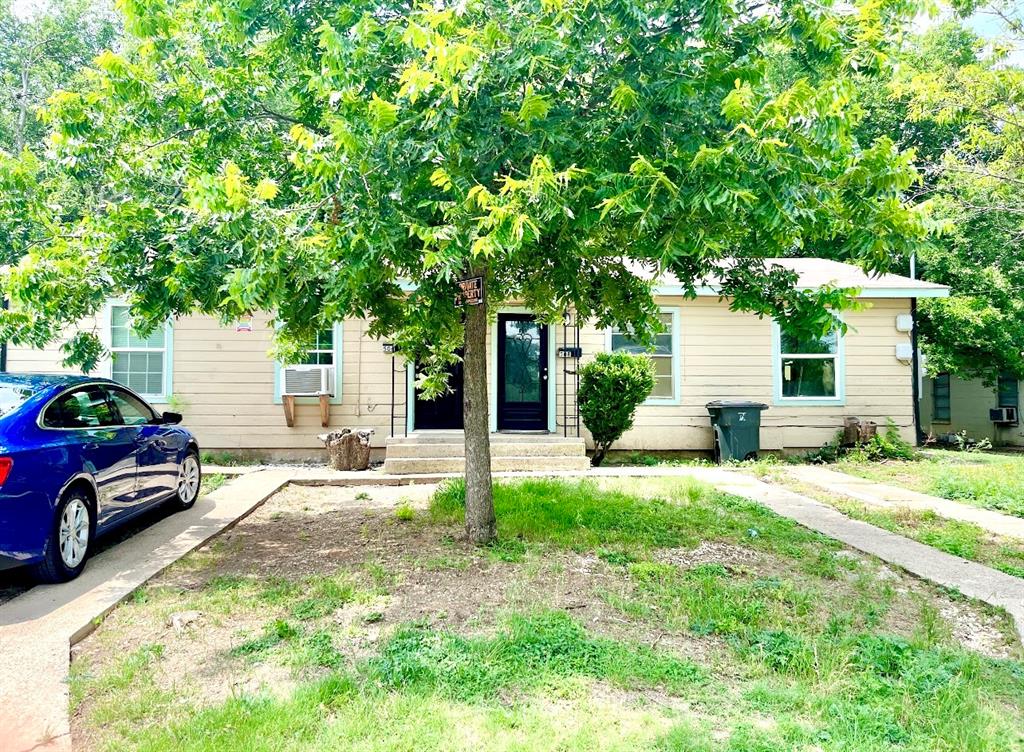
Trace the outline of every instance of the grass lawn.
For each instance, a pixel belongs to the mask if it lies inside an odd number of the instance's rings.
[[[495,488],[501,542],[480,550],[460,540],[460,486],[359,489],[289,487],[219,539],[176,564],[114,612],[74,651],[71,684],[74,748],[89,750],[382,750],[755,752],[759,750],[1024,750],[1024,663],[1004,615],[902,574],[747,502],[682,479],[593,481],[534,480],[504,483]]]
[[[769,469],[758,474],[763,479],[783,485],[798,493],[814,498],[832,506],[848,516],[912,539],[950,554],[985,565],[1014,576],[1024,578],[1024,542],[1017,539],[995,535],[980,526],[967,522],[944,518],[929,510],[917,510],[906,508],[886,508],[866,504],[854,498],[831,493],[815,486],[799,482],[781,473]]]
[[[882,463],[862,463],[842,461],[836,465],[836,469],[873,480],[1014,515],[1024,517],[1024,454],[999,454],[934,450],[923,454],[922,459],[915,461],[893,461]]]

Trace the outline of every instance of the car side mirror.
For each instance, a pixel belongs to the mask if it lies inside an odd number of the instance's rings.
[[[184,417],[179,413],[171,412],[162,412],[162,423],[173,425],[180,424]]]

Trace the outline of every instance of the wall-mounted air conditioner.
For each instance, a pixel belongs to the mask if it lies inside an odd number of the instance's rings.
[[[998,408],[990,409],[990,421],[996,424],[1018,424],[1018,413],[1017,408],[1011,407]]]
[[[311,396],[334,395],[335,387],[335,368],[331,365],[295,365],[284,367],[283,374],[282,394],[292,396]]]

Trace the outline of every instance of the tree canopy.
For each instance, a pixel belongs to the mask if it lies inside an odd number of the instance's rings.
[[[550,321],[568,308],[601,326],[615,324],[645,337],[657,327],[651,281],[670,270],[689,292],[713,273],[733,308],[776,317],[795,330],[823,332],[838,324],[833,313],[850,304],[849,290],[797,290],[795,274],[763,260],[828,246],[834,255],[880,271],[921,244],[927,219],[907,203],[905,193],[918,180],[911,153],[899,150],[890,136],[859,140],[854,78],[882,73],[902,22],[917,10],[913,0],[866,0],[853,4],[792,0],[769,6],[758,0],[480,0],[412,5],[400,0],[122,0],[126,34],[119,50],[100,53],[79,85],[49,98],[47,163],[89,188],[92,200],[72,219],[57,192],[31,207],[50,232],[0,277],[12,309],[0,316],[0,334],[20,343],[43,344],[115,295],[126,297],[143,334],[172,315],[203,311],[227,321],[261,310],[273,312],[279,358],[292,361],[313,332],[347,316],[367,317],[370,335],[388,336],[422,365],[421,387],[430,394],[445,388],[444,367],[465,344],[467,476],[469,497],[489,492],[484,307],[464,310],[455,303],[458,279],[481,274],[491,301],[516,300]],[[87,331],[67,345],[69,359],[91,368],[103,351]],[[480,541],[493,534],[493,512],[479,517]]]
[[[46,242],[54,230],[54,224],[77,219],[87,186],[66,179],[58,165],[43,161],[47,126],[39,115],[47,100],[55,91],[80,85],[79,73],[94,57],[112,44],[116,38],[119,26],[116,14],[101,0],[69,0],[29,17],[20,17],[14,13],[11,0],[0,0],[0,263],[16,263],[36,242]]]
[[[1024,375],[1024,227],[1024,122],[1019,117],[1024,98],[1024,70],[1008,61],[1008,53],[1024,38],[1011,6],[996,4],[990,10],[1004,18],[1009,39],[988,43],[953,19],[914,39],[898,54],[899,69],[893,78],[860,81],[859,98],[868,113],[858,128],[870,137],[889,136],[903,147],[914,148],[923,181],[912,193],[914,200],[927,204],[938,230],[922,248],[918,257],[918,272],[929,280],[950,285],[952,294],[948,299],[922,301],[918,325],[931,372],[951,371],[965,378],[979,377],[991,383],[1001,371]]]
[[[861,145],[851,132],[852,74],[882,68],[886,36],[910,2],[869,2],[854,16],[799,1],[762,14],[757,3],[612,0],[471,2],[440,8],[393,2],[186,2],[134,0],[123,4],[127,37],[122,51],[100,54],[80,87],[53,95],[48,113],[51,155],[71,175],[95,184],[97,201],[75,223],[66,222],[2,281],[14,304],[4,326],[11,339],[41,343],[111,294],[126,294],[142,329],[174,314],[199,309],[230,319],[259,308],[276,312],[284,354],[312,330],[345,315],[364,314],[420,357],[448,357],[460,337],[460,313],[453,303],[454,281],[475,265],[486,266],[492,296],[522,299],[543,314],[570,305],[603,323],[651,324],[648,283],[634,274],[636,262],[653,271],[671,269],[689,286],[727,258],[773,257],[826,242],[875,270],[921,238],[923,222],[902,200],[916,176],[910,160],[886,137]],[[842,305],[836,291],[794,292],[791,275],[747,260],[724,271],[724,290],[739,307],[827,326],[822,304]],[[782,56],[792,63],[783,77],[771,60]]]

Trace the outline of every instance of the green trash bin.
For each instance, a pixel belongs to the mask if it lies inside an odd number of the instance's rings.
[[[762,411],[769,408],[766,404],[749,401],[716,400],[707,404],[714,435],[714,459],[719,464],[732,460],[756,459],[760,448],[760,417]]]

